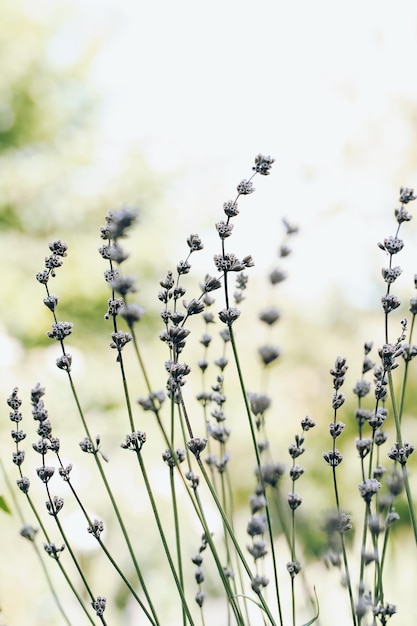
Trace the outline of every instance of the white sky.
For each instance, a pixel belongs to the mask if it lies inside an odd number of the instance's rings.
[[[311,302],[321,298],[329,284],[339,284],[351,301],[359,291],[366,299],[369,289],[368,280],[385,261],[375,243],[393,232],[392,212],[397,202],[399,185],[416,186],[417,85],[414,68],[417,55],[417,4],[413,0],[333,2],[329,0],[289,2],[277,1],[213,0],[209,3],[186,0],[124,0],[79,0],[62,5],[77,8],[52,46],[53,57],[65,63],[87,41],[98,36],[104,40],[92,69],[91,81],[102,101],[99,144],[104,184],[106,170],[114,172],[129,146],[138,146],[157,172],[178,172],[178,182],[169,199],[173,213],[186,230],[196,231],[221,218],[222,202],[230,198],[239,179],[249,175],[253,157],[258,151],[273,155],[278,161],[268,180],[257,180],[258,193],[244,201],[253,217],[239,218],[247,249],[256,259],[273,254],[280,236],[280,219],[284,215],[301,226],[302,233],[294,247],[298,250],[291,263],[294,291]]]

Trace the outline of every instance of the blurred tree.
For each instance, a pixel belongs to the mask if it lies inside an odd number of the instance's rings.
[[[0,77],[0,241],[3,261],[7,259],[8,269],[3,278],[3,289],[13,294],[13,308],[4,308],[1,319],[7,333],[21,340],[27,346],[46,342],[45,329],[50,322],[40,302],[39,307],[27,306],[30,299],[42,297],[34,276],[41,267],[44,255],[48,253],[47,242],[53,238],[70,238],[71,272],[62,271],[60,289],[62,306],[60,313],[75,322],[82,322],[84,329],[91,333],[97,328],[97,321],[103,314],[103,294],[108,295],[102,276],[102,262],[97,253],[99,244],[98,225],[103,223],[107,210],[125,201],[150,210],[155,209],[159,188],[140,154],[126,154],[124,163],[114,163],[114,170],[103,172],[100,168],[98,113],[100,106],[99,95],[93,91],[89,77],[96,52],[102,44],[102,35],[99,31],[94,38],[78,36],[82,23],[75,7],[62,2],[43,2],[35,7],[23,0],[6,0],[0,7],[0,59],[2,70]],[[90,270],[86,273],[86,255]]]

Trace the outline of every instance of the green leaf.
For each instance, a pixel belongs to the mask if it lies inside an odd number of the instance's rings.
[[[0,510],[1,510],[8,514],[11,514],[11,510],[8,505],[4,497],[0,495]]]

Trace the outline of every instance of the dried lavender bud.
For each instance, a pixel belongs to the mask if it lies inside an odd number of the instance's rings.
[[[32,415],[34,420],[42,422],[46,420],[48,417],[48,412],[44,405],[44,401],[40,400],[36,402],[36,403],[32,401],[33,406],[32,411]]]
[[[180,311],[174,311],[170,314],[170,318],[172,322],[175,326],[179,326],[184,319],[185,319],[186,315],[184,312]]]
[[[369,357],[365,357],[363,361],[362,368],[362,373],[363,375],[367,373],[369,371],[375,366],[375,362],[372,361]]]
[[[363,398],[364,397],[370,392],[371,384],[371,383],[363,379],[357,381],[353,389],[353,393],[359,397],[359,398]]]
[[[205,311],[203,314],[203,318],[205,323],[208,324],[213,323],[215,322],[215,318],[213,313],[208,311]]]
[[[52,426],[50,420],[43,420],[45,421],[41,422],[36,432],[40,437],[49,438],[51,434],[52,430]]]
[[[198,459],[199,459],[202,451],[204,450],[207,444],[207,439],[205,438],[197,438],[195,437],[193,438],[187,442],[187,448],[193,453],[197,460]]]
[[[206,594],[204,592],[200,591],[198,591],[195,596],[195,600],[199,607],[202,608]]]
[[[388,528],[395,522],[400,520],[400,518],[399,514],[395,511],[390,511],[387,515],[385,521],[385,526]]]
[[[289,474],[292,481],[296,481],[299,477],[301,477],[305,470],[304,468],[298,465],[294,465],[290,467]]]
[[[255,188],[254,189],[253,184],[250,180],[242,179],[237,186],[237,191],[239,195],[248,195],[254,192]]]
[[[415,297],[414,297],[410,299],[409,308],[410,312],[414,315],[416,315],[417,313],[417,298]]]
[[[228,359],[225,357],[220,357],[214,361],[215,365],[222,371],[225,369],[228,363]]]
[[[23,463],[25,458],[25,454],[24,450],[19,450],[17,451],[12,453],[12,457],[13,463],[17,465],[19,468]]]
[[[385,313],[390,313],[401,305],[401,302],[397,296],[391,294],[387,294],[381,298],[382,307]]]
[[[330,369],[330,373],[334,379],[334,384],[336,384],[336,380],[341,379],[344,381],[344,377],[349,367],[346,364],[346,358],[338,356],[336,359],[334,368]],[[340,387],[340,383],[337,387],[338,388]]]
[[[187,239],[187,243],[191,251],[198,251],[203,249],[204,247],[198,234],[191,234]]]
[[[15,387],[12,392],[10,396],[7,399],[7,403],[9,407],[16,411],[21,407],[22,401],[17,395],[18,391],[18,387]]]
[[[414,343],[411,347],[409,344],[405,343],[402,346],[402,351],[401,355],[403,358],[405,362],[410,362],[416,355],[417,357],[417,347]]]
[[[366,438],[358,439],[360,438],[356,439],[356,448],[359,454],[359,457],[362,459],[366,457],[368,453],[369,454],[372,447],[372,439],[368,438]]]
[[[90,453],[95,453],[96,451],[92,442],[89,437],[85,437],[79,444],[80,447],[83,452]]]
[[[105,315],[104,314],[104,319],[108,320],[111,317],[115,317],[119,312],[124,303],[124,302],[123,298],[114,298],[116,299],[109,298],[108,301],[108,309]]]
[[[338,466],[342,461],[343,460],[343,456],[338,449],[333,450],[335,451],[331,450],[326,453],[323,453],[323,457],[326,462],[329,466],[334,467]]]
[[[182,260],[177,264],[176,268],[179,275],[184,275],[189,273],[191,269],[191,265],[188,261],[184,261]],[[185,293],[185,289],[181,287],[177,287],[176,292],[179,288],[183,292],[177,297],[181,297]]]
[[[375,430],[381,427],[385,420],[388,412],[387,409],[381,407],[377,409],[376,413],[374,412],[373,411],[368,420],[368,422],[372,429]]]
[[[236,201],[231,200],[224,203],[223,206],[224,211],[227,217],[234,217],[238,215],[239,214],[238,205]]]
[[[55,470],[55,468],[50,466],[44,466],[37,468],[36,471],[39,477],[43,483],[47,484],[54,474]]]
[[[252,537],[263,534],[267,529],[267,523],[265,515],[261,514],[254,514],[248,523],[247,528],[247,534]]]
[[[334,393],[333,397],[332,398],[332,408],[335,410],[339,409],[344,403],[345,401],[345,397],[340,393]],[[340,379],[336,379],[339,380],[340,382]]]
[[[262,587],[266,587],[269,583],[269,579],[267,577],[258,574],[253,579],[252,577],[251,584],[252,590],[257,594],[261,594],[261,589]]]
[[[382,532],[383,528],[382,522],[379,516],[377,515],[371,515],[368,519],[368,527],[370,531],[372,536],[376,538]]]
[[[290,445],[288,449],[290,456],[294,459],[303,454],[305,450],[306,449],[297,444],[290,444]]]
[[[94,521],[92,525],[87,528],[88,533],[92,534],[96,539],[99,539],[104,529],[104,525],[102,521],[97,519],[94,519]]]
[[[397,441],[391,448],[388,454],[389,458],[399,462],[403,466],[405,466],[409,457],[414,451],[415,448],[414,445],[408,443],[408,442],[404,441],[403,445],[400,447]]]
[[[303,431],[307,431],[312,428],[316,425],[316,423],[311,417],[307,416],[301,420],[301,426]]]
[[[64,371],[71,372],[72,358],[71,354],[67,353],[66,354],[61,356],[56,359],[56,364],[58,368]]]
[[[49,296],[43,299],[43,302],[48,309],[53,312],[55,311],[58,303],[58,299],[57,297],[53,295],[49,295]]]
[[[258,494],[254,493],[256,494],[251,494],[249,500],[250,505],[251,513],[254,514],[260,511],[265,508],[266,504],[266,499],[264,495],[262,494]]]
[[[222,272],[226,272],[231,271],[239,272],[245,269],[245,264],[237,258],[235,254],[231,253],[226,253],[221,255],[213,255],[214,263],[218,271]]]
[[[54,496],[52,502],[48,501],[45,503],[48,514],[52,516],[56,516],[63,507],[64,505],[64,499],[60,497],[56,496]]]
[[[206,360],[199,360],[197,363],[198,366],[202,372],[205,372],[207,369],[209,365],[208,361]]]
[[[204,573],[202,568],[200,567],[198,567],[195,572],[195,579],[198,585],[204,582]]]
[[[302,498],[296,493],[292,492],[288,494],[287,499],[289,507],[294,511],[294,510],[300,506],[302,502]]]
[[[59,341],[63,341],[67,335],[68,337],[72,332],[73,324],[69,322],[57,322],[52,324],[52,331],[48,331],[46,334],[49,338],[58,340]]]
[[[169,347],[172,348],[181,349],[185,344],[185,340],[191,332],[187,329],[176,325],[171,325],[167,330],[163,331],[160,335],[160,339],[168,344]]]
[[[220,238],[223,239],[227,238],[227,237],[231,236],[233,229],[233,224],[227,222],[221,221],[215,224],[215,225]]]
[[[338,422],[336,423],[330,423],[329,426],[329,431],[332,438],[335,439],[341,435],[346,425],[342,422]]]
[[[118,210],[110,210],[105,218],[106,226],[100,228],[102,239],[117,239],[122,237],[126,237],[126,231],[138,221],[138,214],[137,210],[127,207],[123,207]]]
[[[62,259],[57,255],[53,254],[48,257],[45,257],[45,268],[49,271],[51,276],[54,277],[56,276],[55,269],[59,268],[63,263]]]
[[[301,566],[299,562],[297,561],[287,562],[287,570],[291,577],[292,578],[294,578],[301,570]]]
[[[116,349],[120,352],[126,344],[132,340],[132,338],[128,333],[121,331],[117,331],[112,333],[111,338],[112,336],[112,342],[109,344],[111,348]]]
[[[266,410],[270,407],[271,403],[271,398],[264,394],[248,393],[248,397],[250,405],[250,409],[255,416],[263,416]]]
[[[68,464],[65,468],[63,467],[58,468],[58,471],[60,475],[65,481],[69,481],[69,476],[71,471],[73,467],[72,464]]]
[[[229,326],[230,326],[237,320],[240,315],[240,311],[238,308],[234,307],[229,307],[229,308],[221,310],[218,314],[220,321],[227,324]]]
[[[381,483],[377,480],[373,478],[369,478],[364,481],[358,485],[358,487],[360,494],[367,504],[370,504],[372,498],[378,491],[381,487]]]
[[[17,430],[19,431],[13,430],[11,432],[11,436],[14,442],[18,444],[26,438],[26,433],[22,430]]]
[[[357,408],[356,410],[355,408],[355,417],[357,421],[359,426],[362,426],[365,422],[369,420],[372,414],[372,412],[368,409]]]
[[[56,559],[54,560],[58,560],[61,554],[65,548],[64,544],[59,548],[58,549],[54,543],[44,543],[43,546],[45,551],[50,557]]]
[[[252,545],[248,545],[246,546],[248,551],[253,557],[255,561],[260,558],[262,558],[267,555],[266,543],[264,540],[260,539],[253,541]]]
[[[387,396],[388,393],[387,388],[385,382],[384,384],[380,381],[378,381],[375,386],[375,398],[378,400],[384,400]]]
[[[287,279],[287,275],[284,271],[277,269],[279,268],[275,268],[269,275],[269,280],[272,285],[274,285],[278,284],[282,282]]]
[[[382,268],[382,276],[384,280],[387,284],[391,284],[392,283],[401,275],[402,271],[402,269],[398,266],[396,266],[392,268]]]
[[[146,441],[146,433],[142,431],[136,431],[126,435],[125,442],[120,445],[124,449],[128,449],[134,451],[140,451]]]
[[[352,529],[351,516],[351,515],[345,513],[341,513],[338,520],[337,529],[339,533],[340,534],[344,534],[350,530]]]
[[[22,477],[18,479],[17,478],[16,483],[19,489],[25,494],[27,494],[29,490],[30,484],[30,479],[26,477]]]
[[[205,307],[204,303],[195,299],[193,299],[187,304],[184,300],[183,303],[185,310],[186,308],[187,314],[189,316],[201,313],[204,309]]]
[[[91,604],[98,617],[102,617],[104,613],[106,606],[106,599],[105,597],[97,596],[97,597]]]
[[[378,244],[381,248],[390,254],[393,255],[401,251],[404,246],[404,241],[396,237],[390,236],[384,239],[384,244]]]
[[[227,428],[218,424],[214,426],[208,423],[207,429],[210,436],[215,440],[221,443],[226,443],[230,435],[231,431]]]
[[[417,196],[415,194],[414,196],[414,191],[412,188],[402,187],[400,189],[400,202],[403,204],[407,204],[410,202],[415,200]]]
[[[104,277],[105,281],[111,285],[112,281],[116,280],[120,278],[120,273],[118,269],[117,268],[113,268],[104,271]]]
[[[190,471],[189,471],[185,473],[185,478],[190,481],[192,490],[193,489],[195,489],[198,487],[199,483],[199,476],[196,474]]]
[[[259,153],[255,158],[255,164],[251,169],[262,175],[269,175],[272,165],[276,160],[269,155],[266,156]]]
[[[44,270],[42,271],[37,273],[36,276],[36,280],[40,283],[45,285],[48,283],[49,277],[50,275],[48,270]]]
[[[48,440],[44,439],[40,439],[37,443],[32,443],[32,448],[37,452],[42,455],[44,455],[48,452],[49,448],[49,444]]]
[[[131,276],[121,276],[119,273],[109,281],[110,287],[117,293],[124,298],[128,293],[133,293],[137,291],[136,282],[135,277]]]
[[[178,464],[182,463],[185,459],[185,449],[178,449],[174,450],[175,458],[174,458],[170,450],[166,449],[162,454],[162,458],[165,463],[171,468],[175,467]]]
[[[280,351],[277,347],[270,345],[266,345],[258,348],[258,353],[264,365],[266,366],[276,360],[280,355]]]
[[[202,290],[206,293],[216,290],[220,288],[222,284],[221,284],[220,280],[207,274],[206,275],[204,281],[200,286]]]
[[[28,524],[26,524],[21,528],[20,533],[21,536],[26,539],[33,542],[35,540],[36,534],[38,531],[38,529],[36,529],[32,526]]]
[[[266,324],[270,326],[271,326],[280,319],[281,315],[280,311],[275,307],[271,307],[269,308],[264,310],[259,313],[259,319]]]

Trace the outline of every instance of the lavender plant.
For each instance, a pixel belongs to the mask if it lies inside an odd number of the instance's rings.
[[[278,251],[279,264],[268,275],[272,303],[260,310],[258,318],[266,339],[258,346],[259,388],[255,389],[253,366],[242,358],[243,331],[250,270],[254,263],[250,253],[240,259],[229,247],[242,201],[255,191],[253,179],[269,175],[274,158],[258,154],[250,177],[239,182],[234,197],[223,204],[223,218],[214,225],[220,241],[211,270],[200,279],[198,289],[190,278],[193,256],[204,248],[200,236],[194,233],[186,238],[186,255],[160,279],[157,298],[161,304],[159,341],[167,351],[163,363],[147,353],[148,346],[140,331],[140,322],[147,319],[143,301],[136,302],[137,278],[123,272],[129,254],[123,245],[139,215],[129,207],[108,212],[100,232],[102,243],[99,252],[105,264],[104,279],[110,292],[103,318],[110,326],[110,348],[114,353],[114,378],[120,381],[125,426],[119,437],[118,465],[141,492],[141,505],[149,514],[146,528],[136,533],[134,519],[115,482],[106,440],[93,432],[72,368],[73,358],[67,348],[68,337],[76,330],[71,322],[59,320],[59,299],[49,289],[67,255],[68,245],[58,239],[49,244],[50,252],[36,278],[45,291],[43,302],[53,316],[47,336],[58,345],[57,367],[64,374],[72,399],[71,419],[80,434],[79,448],[103,490],[103,518],[96,517],[87,495],[73,478],[74,464],[65,462],[60,437],[60,415],[51,418],[45,405],[46,391],[38,382],[31,391],[32,428],[24,418],[24,403],[16,386],[8,398],[14,450],[11,455],[18,472],[16,484],[28,503],[26,515],[16,501],[15,507],[24,522],[21,533],[37,550],[39,541],[60,572],[79,606],[75,623],[110,624],[117,620],[116,600],[101,586],[114,577],[125,593],[124,612],[134,605],[138,623],[200,625],[211,623],[214,605],[218,622],[229,626],[319,624],[320,596],[308,574],[308,561],[302,533],[303,476],[311,468],[299,466],[307,434],[318,421],[309,416],[302,417],[292,442],[283,443],[279,430],[270,424],[277,363],[283,358],[273,334],[282,314],[275,301],[275,290],[286,278],[285,265],[297,227],[284,219],[284,237]],[[385,625],[398,609],[384,589],[399,502],[417,544],[417,525],[407,464],[414,449],[404,419],[412,363],[417,347],[412,344],[417,298],[410,299],[411,321],[391,315],[402,303],[390,290],[402,271],[393,261],[405,243],[398,237],[401,225],[412,218],[406,206],[416,197],[411,189],[401,189],[396,233],[379,244],[389,259],[381,274],[387,288],[382,298],[384,342],[372,361],[372,342],[365,342],[361,376],[351,392],[357,406],[351,411],[342,392],[348,368],[345,358],[338,356],[330,372],[333,383],[329,449],[322,455],[330,470],[328,481],[334,493],[334,508],[325,520],[326,563],[342,569],[346,593],[346,616],[352,626]],[[106,563],[106,578],[97,584],[72,543],[65,514],[67,498],[78,507],[85,521],[85,531],[96,543]],[[356,500],[362,504],[362,519],[349,510],[352,500],[340,487],[347,455],[356,462]],[[150,541],[159,574],[171,596],[168,613],[144,547]],[[56,603],[57,623],[74,623],[59,598],[46,567],[46,576]],[[32,431],[32,452],[38,460],[35,477],[23,473],[29,452],[23,443]],[[356,442],[346,441],[345,421],[357,428]],[[38,480],[44,493],[45,505],[39,503],[38,488],[32,497],[32,481]],[[396,440],[384,455],[389,423]],[[239,454],[246,456],[245,475],[240,476]],[[348,538],[356,532],[360,539],[358,546]],[[170,497],[161,497],[161,480]],[[162,476],[152,468],[159,465],[166,470]],[[316,428],[307,438],[317,439]],[[158,387],[162,376],[165,382],[164,390]],[[201,333],[191,345],[196,329]]]

